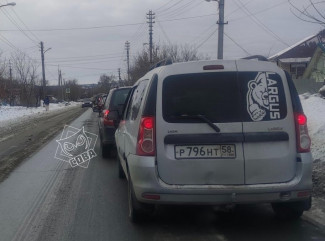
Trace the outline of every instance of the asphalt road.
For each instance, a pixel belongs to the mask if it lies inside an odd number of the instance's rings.
[[[114,158],[108,159],[101,158],[98,140],[95,149],[97,156],[90,161],[88,168],[76,167],[72,168],[68,163],[55,159],[54,156],[58,146],[56,140],[60,139],[60,133],[35,154],[26,160],[11,173],[9,177],[0,184],[0,240],[74,240],[78,241],[87,240],[148,240],[152,241],[165,240],[213,240],[221,241],[244,240],[291,240],[295,241],[306,240],[325,240],[325,234],[304,220],[290,223],[279,222],[268,205],[245,205],[229,210],[219,210],[212,207],[184,206],[160,206],[153,218],[141,224],[135,225],[128,220],[127,187],[126,181],[117,178],[117,164]],[[73,122],[70,125],[76,128],[84,127],[87,132],[98,134],[97,123],[97,114],[88,110]]]

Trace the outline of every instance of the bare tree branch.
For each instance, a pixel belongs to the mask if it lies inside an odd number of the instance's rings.
[[[316,2],[312,0],[308,0],[309,2],[309,4],[305,7],[306,6],[299,7],[292,3],[292,0],[288,0],[288,2],[293,9],[290,9],[291,12],[299,19],[306,22],[318,24],[325,26],[325,16],[324,16],[316,5],[319,4],[325,3],[325,1],[320,1]]]
[[[310,0],[309,0],[311,4],[317,13],[324,19],[325,19],[324,14],[323,16],[320,12],[316,7],[314,3]]]

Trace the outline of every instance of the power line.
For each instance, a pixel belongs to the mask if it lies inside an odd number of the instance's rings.
[[[232,42],[245,52],[248,56],[251,55],[249,52],[240,45],[238,44],[240,43],[238,43],[227,34],[224,32],[224,35],[229,38]]]
[[[19,52],[19,49],[8,40],[7,38],[0,34],[0,40],[16,51]]]
[[[183,5],[179,6],[171,11],[170,12],[166,12],[161,14],[160,12],[159,16],[161,16],[170,17],[176,13],[177,13],[179,17],[180,13],[178,12],[183,9],[185,9],[197,0],[192,0],[188,2]]]
[[[162,32],[169,44],[171,44],[170,38],[169,38],[161,24],[160,21],[157,20],[158,25]]]
[[[71,62],[67,61],[61,61],[55,62],[49,61],[45,63],[49,63],[53,64],[57,63],[55,64],[64,63],[69,63],[78,62],[74,64],[85,64],[100,63],[107,63],[113,61],[117,61],[114,59],[109,59],[111,60],[107,60],[93,61],[86,60],[74,61]]]
[[[204,36],[211,28],[215,27],[215,24],[212,24],[211,26],[206,29],[201,33],[200,33],[198,37],[197,36],[195,40],[194,40],[192,45],[194,45],[195,46],[197,41],[198,43],[200,39],[204,37]]]
[[[166,6],[170,3],[174,1],[175,0],[171,0],[161,6],[154,11],[157,11],[162,8]]]
[[[172,19],[165,19],[159,21],[161,22],[168,22],[177,21],[191,19],[200,18],[205,17],[216,16],[216,14],[205,14],[207,15],[203,15],[193,16],[180,18]]]
[[[109,25],[98,26],[86,27],[77,27],[65,28],[61,28],[43,29],[31,29],[30,31],[36,32],[40,32],[57,31],[63,31],[80,30],[87,30],[96,29],[109,28],[120,27],[131,26],[140,25],[144,23],[129,23],[127,24]],[[0,30],[0,31],[7,32],[11,31],[12,32],[18,31],[19,30],[2,29],[4,30]]]
[[[191,8],[186,9],[186,7],[177,13],[176,11],[176,13],[169,16],[169,17],[173,17],[182,15],[182,14],[187,12],[195,8],[204,3],[204,1],[201,1],[199,2],[195,5],[189,7]]]
[[[167,11],[173,7],[179,4],[185,0],[178,0],[178,1],[169,7],[160,11],[157,11],[158,14],[159,12],[159,14]]]
[[[287,3],[287,0],[284,1],[279,3],[278,3],[269,7],[263,9],[259,11],[252,13],[250,16],[255,16],[262,13],[277,7],[279,6]],[[245,17],[241,17],[230,19],[228,20],[232,21],[237,21],[247,17],[249,16],[244,16]],[[241,9],[242,8],[237,8],[237,10]],[[245,3],[245,7],[247,4],[248,3]]]
[[[30,29],[30,31],[37,32],[42,32],[61,31],[81,30],[101,29],[104,28],[108,28],[123,27],[140,25],[145,24],[142,22],[140,23],[130,23],[126,24],[110,25],[99,26],[85,27],[64,28],[55,28],[49,29],[51,28],[45,29]],[[159,22],[167,22],[184,20],[191,19],[206,17],[215,16],[215,14],[207,14],[205,15],[191,16],[187,17],[171,19],[164,19]],[[20,30],[10,29],[0,29],[1,32],[17,32]]]
[[[9,19],[11,23],[15,25],[22,34],[23,32],[23,36],[24,34],[28,39],[34,43],[37,43],[37,41],[36,41],[30,37],[30,36],[25,33],[25,32],[19,25],[10,15],[6,9],[2,8],[0,10],[2,11],[5,16]]]
[[[195,47],[195,50],[199,49],[202,45],[206,43],[218,30],[218,28],[216,28],[207,38],[198,45]]]
[[[276,39],[285,45],[289,47],[289,45],[285,42],[276,34],[264,24],[258,19],[255,17],[253,13],[251,13],[249,9],[239,0],[235,0],[234,2],[238,7],[242,7],[241,10],[249,17],[260,27],[265,31],[275,38]],[[240,4],[240,5],[236,2],[238,1]]]
[[[101,70],[106,70],[104,71],[111,70],[115,70],[115,69],[99,68],[86,67],[82,66],[84,67],[80,66],[74,66],[64,65],[60,65],[60,67],[71,68],[86,69]],[[57,68],[57,64],[46,64],[49,66],[56,66]]]
[[[114,57],[110,57],[90,58],[77,59],[63,60],[56,60],[50,59],[47,61],[53,63],[60,62],[58,63],[71,62],[81,62],[95,60],[103,60],[108,59],[112,60],[113,59],[117,59],[121,57],[122,56],[116,56]]]
[[[15,15],[18,19],[25,27],[34,37],[37,41],[42,41],[31,31],[30,30],[23,20],[21,19],[14,9],[15,8],[11,8],[11,9]]]

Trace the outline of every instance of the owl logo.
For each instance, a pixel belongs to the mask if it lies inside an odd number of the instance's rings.
[[[84,127],[82,127],[79,131],[70,136],[63,139],[57,140],[64,154],[69,157],[73,157],[88,150],[89,148],[89,141],[87,136],[84,131]]]
[[[78,166],[82,167],[87,168],[91,159],[96,156],[94,149],[98,136],[92,133],[85,131],[84,126],[80,129],[70,126],[65,126],[60,139],[55,141],[59,144],[58,145],[55,155],[55,158],[66,162],[69,162],[72,167]]]

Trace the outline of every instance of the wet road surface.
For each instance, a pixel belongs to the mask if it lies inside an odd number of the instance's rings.
[[[274,216],[269,205],[244,205],[228,210],[219,210],[213,207],[185,206],[160,206],[153,218],[141,224],[135,225],[128,220],[127,187],[126,181],[117,178],[117,164],[114,158],[103,159],[100,154],[100,148],[98,140],[95,149],[97,156],[91,160],[88,168],[77,167],[73,168],[67,163],[54,158],[58,144],[56,140],[60,139],[61,133],[40,150],[20,165],[4,182],[0,183],[0,240],[79,240],[169,240],[214,240],[221,241],[244,240],[292,240],[296,241],[305,240],[325,240],[325,234],[304,220],[288,223],[279,222]],[[87,132],[98,134],[97,122],[98,118],[90,109],[69,125],[78,128],[84,127]]]

